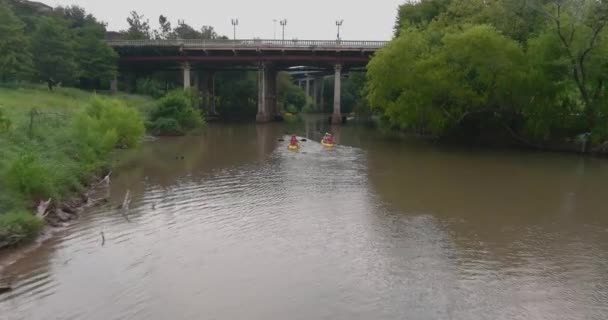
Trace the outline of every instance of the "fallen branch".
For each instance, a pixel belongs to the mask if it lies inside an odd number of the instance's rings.
[[[103,231],[101,231],[101,235],[102,241],[101,246],[103,247],[105,244],[105,235]]]
[[[131,222],[130,221],[127,214],[131,200],[130,190],[127,190],[123,201],[122,208],[121,212],[123,216],[126,220],[127,222]]]
[[[128,210],[131,201],[130,190],[127,190],[123,201],[122,208],[124,210]]]
[[[37,208],[37,217],[44,219],[48,214],[48,209],[52,200],[52,198],[49,198],[49,200],[40,202]]]
[[[0,284],[0,294],[1,294],[12,291],[12,287],[9,285]]]

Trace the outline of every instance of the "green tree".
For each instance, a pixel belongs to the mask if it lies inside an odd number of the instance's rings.
[[[590,1],[552,1],[545,7],[550,23],[549,30],[560,45],[560,50],[568,63],[570,79],[576,86],[578,98],[582,105],[585,117],[593,138],[596,142],[608,138],[608,119],[605,92],[605,83],[607,79],[608,65],[608,33],[606,29],[608,22],[608,4],[604,2]]]
[[[178,27],[174,28],[172,36],[175,39],[200,39],[202,38],[202,34],[191,26],[186,23],[183,20],[178,22]]]
[[[201,29],[201,38],[207,40],[211,40],[220,38],[218,34],[216,32],[213,26],[203,26]]]
[[[142,15],[138,14],[136,11],[132,11],[127,19],[127,23],[129,24],[129,28],[125,31],[121,31],[126,39],[131,40],[144,40],[151,39],[152,35],[151,29],[148,20]]]
[[[24,25],[12,11],[10,6],[6,3],[0,0],[0,82],[18,79],[26,76],[31,71],[32,63],[32,57],[29,50],[30,46],[24,30]]]
[[[399,128],[414,130],[439,136],[454,130],[470,129],[465,126],[476,127],[487,124],[502,124],[504,118],[510,118],[518,114],[516,107],[525,99],[518,85],[525,79],[526,66],[523,51],[516,42],[500,35],[493,27],[481,25],[467,28],[461,31],[449,29],[445,30],[439,42],[435,42],[436,32],[422,31],[416,28],[404,29],[400,37],[376,56],[369,66],[368,99],[372,106],[382,109],[390,124]]]
[[[76,59],[78,66],[81,85],[93,82],[105,81],[106,82],[114,78],[117,73],[117,61],[118,57],[116,52],[103,41],[102,30],[95,26],[88,26],[79,29],[77,34],[75,47],[76,51]]]
[[[172,27],[171,23],[166,16],[160,14],[159,19],[159,25],[160,27],[158,31],[155,31],[155,38],[160,39],[169,39],[171,36],[172,31]]]
[[[408,2],[400,6],[399,5],[397,21],[395,27],[395,34],[398,36],[402,28],[408,25],[426,25],[446,10],[451,1],[452,0],[422,0],[418,2]]]
[[[34,61],[37,77],[48,82],[51,90],[55,82],[72,83],[78,76],[77,64],[75,58],[74,45],[70,36],[70,32],[64,22],[55,18],[47,17],[42,17],[39,21],[35,32],[32,38]]]

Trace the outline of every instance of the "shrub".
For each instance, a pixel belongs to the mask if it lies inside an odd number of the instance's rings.
[[[105,137],[107,144],[115,140],[113,147],[126,148],[131,148],[138,145],[141,137],[145,132],[145,127],[142,119],[140,115],[135,109],[128,107],[122,101],[107,99],[103,99],[95,97],[92,102],[86,113],[95,120],[93,125],[100,137]],[[115,135],[115,139],[109,139]]]
[[[161,83],[156,80],[148,78],[138,79],[136,83],[136,93],[140,94],[145,95],[151,96],[155,98],[159,98],[163,96],[165,92]]]
[[[293,105],[291,104],[287,106],[286,111],[289,113],[295,114],[298,113],[298,109]]]
[[[159,118],[150,124],[151,130],[154,134],[161,135],[159,134],[168,135],[183,135],[184,132],[179,123],[175,119],[171,118]]]
[[[54,196],[58,193],[54,189],[51,177],[51,173],[45,166],[43,162],[32,154],[28,152],[19,156],[9,163],[5,177],[8,188],[22,197],[33,200],[37,200]]]
[[[0,247],[7,245],[12,245],[24,239],[32,238],[42,230],[44,223],[41,219],[31,214],[24,211],[18,211],[5,214],[0,214]]]
[[[169,93],[159,101],[157,108],[152,112],[151,119],[152,123],[164,127],[172,124],[166,119],[173,119],[180,126],[175,126],[173,125],[168,128],[173,129],[181,128],[182,133],[201,127],[204,122],[200,112],[195,108],[194,103],[198,101],[191,91],[176,90]],[[172,132],[157,132],[157,134],[172,134]],[[165,119],[158,123],[156,121],[160,119]]]
[[[3,110],[1,108],[0,111],[0,134],[9,130],[11,126],[11,122],[4,114]]]

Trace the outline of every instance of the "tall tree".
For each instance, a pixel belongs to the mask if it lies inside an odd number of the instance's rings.
[[[127,30],[122,32],[125,34],[125,38],[131,40],[141,40],[150,39],[152,35],[151,29],[149,24],[149,20],[145,19],[143,15],[138,14],[136,11],[132,11],[127,19],[129,26]]]
[[[12,11],[10,6],[3,1],[0,1],[0,80],[2,82],[21,78],[25,76],[31,71],[32,63],[29,43],[24,31],[24,25]]]
[[[160,14],[159,18],[159,22],[160,28],[156,33],[156,38],[159,39],[169,39],[171,36],[172,30],[172,26],[170,22],[166,16]]]
[[[219,37],[215,30],[213,26],[203,26],[201,29],[201,38],[207,40],[211,40],[218,39]]]
[[[52,17],[42,17],[39,21],[35,32],[32,38],[34,60],[37,76],[42,80],[49,82],[49,88],[52,89],[53,85],[58,82],[71,83],[78,77],[77,66],[75,59],[74,45],[70,37],[70,32],[64,22]]]
[[[81,87],[97,87],[101,81],[107,81],[113,78],[116,73],[117,69],[116,63],[117,55],[104,41],[106,30],[105,24],[100,22],[93,16],[87,13],[83,8],[77,6],[61,7],[54,10],[54,15],[65,21],[66,21],[75,44],[75,57],[78,67],[80,82]]]
[[[78,66],[81,86],[98,86],[100,81],[109,81],[117,74],[117,53],[105,43],[99,29],[93,26],[78,29],[77,41],[75,47],[76,59]]]
[[[202,37],[201,33],[193,28],[193,27],[189,25],[182,20],[178,22],[178,27],[176,27],[173,31],[173,37],[177,39],[201,39]]]

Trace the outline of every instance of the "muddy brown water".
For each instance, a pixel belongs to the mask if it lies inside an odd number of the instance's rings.
[[[85,213],[81,219],[2,270],[2,277],[11,278],[15,290],[0,296],[0,319],[100,319],[490,319],[608,319],[608,160],[563,154],[439,147],[419,142],[386,140],[366,128],[351,126],[333,129],[341,146],[331,151],[314,142],[329,128],[313,118],[301,124],[239,125],[211,125],[201,137],[171,138],[145,144],[140,150],[120,156],[111,186],[111,203]],[[276,141],[290,131],[309,138],[299,153],[288,151],[285,142]],[[116,208],[129,188],[133,197],[127,221]],[[105,244],[101,246],[101,231],[105,236]]]

